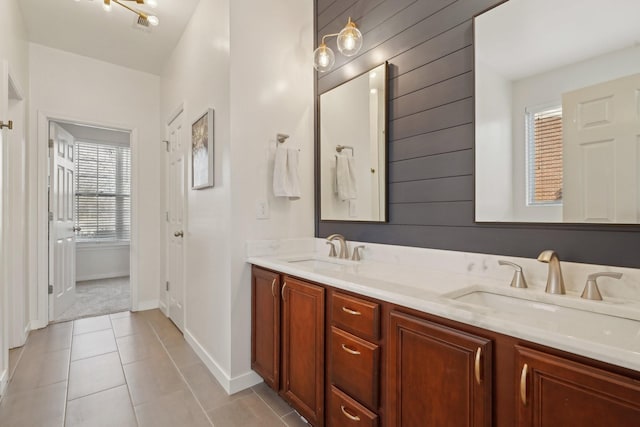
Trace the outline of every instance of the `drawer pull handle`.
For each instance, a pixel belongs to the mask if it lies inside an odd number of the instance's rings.
[[[353,310],[343,306],[342,309],[345,312],[351,315],[361,315],[361,312]]]
[[[344,415],[349,419],[353,421],[360,421],[360,417],[356,415],[351,415],[346,409],[344,405],[341,405],[341,410]]]
[[[353,355],[360,355],[361,353],[360,351],[354,350],[348,347],[344,344],[341,345],[343,350]]]
[[[275,289],[274,289],[276,281],[276,278],[274,278],[271,285],[272,296],[275,298],[276,297],[275,293]]]
[[[285,290],[287,285],[286,280],[283,284],[281,291],[281,296],[283,301],[287,301],[285,299]]]
[[[520,396],[522,404],[526,406],[527,404],[527,381],[528,369],[528,365],[525,363],[522,369],[520,383]]]
[[[475,376],[477,384],[481,384],[482,380],[480,375],[481,367],[482,348],[478,346],[475,357],[475,367],[474,372],[475,370]]]

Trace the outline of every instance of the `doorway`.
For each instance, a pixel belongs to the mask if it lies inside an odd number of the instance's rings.
[[[49,218],[49,320],[55,322],[114,313],[131,309],[130,255],[131,227],[131,132],[68,122],[51,120],[49,124],[49,167],[48,204]]]

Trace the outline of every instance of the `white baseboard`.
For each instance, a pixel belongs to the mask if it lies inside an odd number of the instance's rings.
[[[164,315],[168,317],[168,309],[166,303],[162,300],[160,300],[159,303],[159,308],[163,313]]]
[[[8,378],[9,372],[8,374],[8,369],[6,369],[1,373],[0,378],[0,398],[4,396],[8,383]]]
[[[96,280],[116,278],[129,276],[130,274],[129,270],[119,272],[115,272],[103,274],[98,274],[82,276],[76,276],[76,282]]]
[[[231,395],[260,383],[264,380],[252,370],[242,375],[232,378],[228,374],[211,356],[190,332],[186,330],[184,335],[186,340],[216,379],[223,387],[227,394]]]
[[[155,300],[139,301],[136,308],[133,309],[133,311],[142,311],[154,309],[159,308],[159,300]]]

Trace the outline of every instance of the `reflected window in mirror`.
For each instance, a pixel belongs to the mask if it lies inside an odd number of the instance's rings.
[[[387,82],[387,64],[385,63],[320,95],[319,105],[320,111],[319,143],[320,215],[321,220],[385,222],[387,218],[386,163]]]
[[[640,2],[635,0],[615,0],[615,5],[595,0],[509,0],[474,18],[475,104],[476,222],[515,222],[640,224],[640,29],[636,21],[640,13]]]

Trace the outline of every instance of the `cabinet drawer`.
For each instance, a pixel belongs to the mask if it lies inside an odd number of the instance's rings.
[[[343,329],[368,339],[379,340],[380,320],[379,316],[380,308],[379,304],[371,302],[336,292],[332,298],[332,320],[333,324]]]
[[[331,349],[331,382],[360,402],[371,409],[377,409],[378,405],[379,383],[379,347],[332,326]]]
[[[352,426],[365,427],[378,427],[378,416],[365,408],[356,402],[347,395],[339,390],[335,386],[331,386],[330,402],[328,415],[329,421],[329,426],[334,427],[348,427]]]

